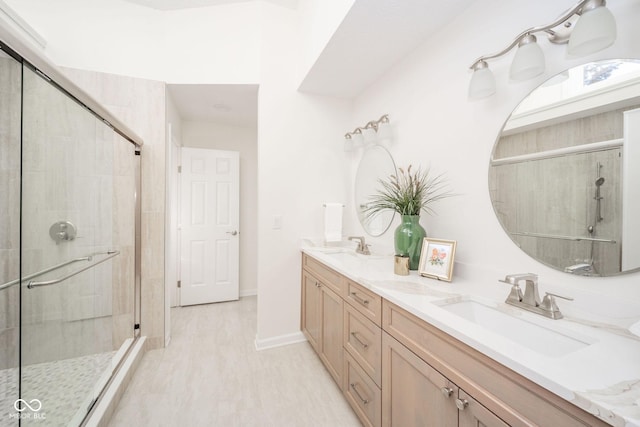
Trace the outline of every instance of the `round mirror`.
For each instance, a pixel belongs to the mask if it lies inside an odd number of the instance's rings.
[[[385,179],[391,175],[397,174],[395,164],[391,155],[383,146],[375,145],[365,149],[359,164],[355,180],[354,196],[357,216],[366,233],[374,237],[382,235],[390,226],[395,213],[394,211],[382,211],[372,215],[367,215],[365,211],[373,196],[376,192],[380,179]]]
[[[522,101],[507,120],[493,149],[489,170],[489,187],[493,208],[505,231],[522,250],[542,263],[572,274],[590,276],[608,276],[640,269],[640,134],[640,60],[608,60],[586,64],[570,69],[546,81]]]

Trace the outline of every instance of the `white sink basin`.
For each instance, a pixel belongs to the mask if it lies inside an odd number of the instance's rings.
[[[471,300],[464,300],[451,303],[438,304],[445,310],[459,316],[523,346],[549,357],[560,357],[591,345],[595,341],[583,336],[579,337],[571,331],[567,331],[560,328],[551,329],[541,325],[501,311],[496,308]],[[548,319],[541,318],[544,322]]]

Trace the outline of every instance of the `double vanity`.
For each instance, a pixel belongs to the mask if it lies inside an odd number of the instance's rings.
[[[451,284],[425,278],[413,272],[408,276],[393,275],[393,256],[361,255],[352,249],[302,245],[302,331],[365,426],[607,426],[640,426],[640,337],[615,322],[608,323],[601,317],[578,316],[590,310],[569,309],[570,302],[558,300],[553,309],[569,308],[563,319],[555,320],[503,302],[519,277],[509,276],[506,285],[494,279],[495,287],[484,278],[457,276]],[[619,316],[640,321],[640,309],[625,314],[622,306]]]

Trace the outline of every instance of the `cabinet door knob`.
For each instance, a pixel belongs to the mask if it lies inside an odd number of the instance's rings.
[[[451,397],[453,393],[453,389],[449,387],[442,387],[441,390],[442,394],[446,397]]]
[[[455,402],[458,409],[462,411],[465,410],[466,407],[468,407],[469,403],[466,399],[463,399],[457,398]]]

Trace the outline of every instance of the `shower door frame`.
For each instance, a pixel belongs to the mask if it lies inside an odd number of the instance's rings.
[[[27,67],[39,75],[65,95],[82,106],[132,145],[136,159],[134,161],[135,198],[134,205],[135,212],[134,225],[134,288],[132,340],[119,363],[113,370],[111,377],[86,413],[85,420],[91,416],[93,408],[110,384],[126,358],[127,354],[135,347],[136,341],[140,338],[141,324],[141,189],[141,159],[143,140],[125,124],[103,107],[92,97],[76,85],[42,55],[36,51],[0,17],[0,49],[18,61],[22,67]],[[20,284],[21,289],[24,279],[22,275],[22,265],[19,265],[19,278],[16,284]],[[21,385],[22,379],[19,373],[18,386],[19,398],[22,394]],[[19,354],[19,369],[21,369],[22,358]],[[22,305],[22,294],[18,300]],[[22,325],[20,325],[20,334],[22,334]],[[22,205],[22,193],[20,197]],[[21,140],[23,130],[21,129]]]

